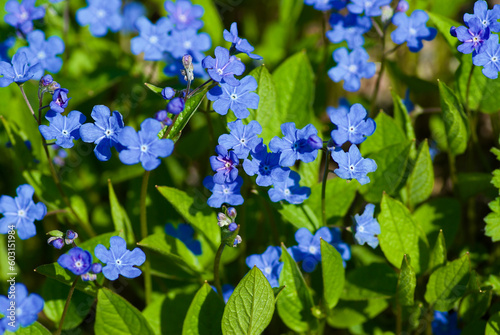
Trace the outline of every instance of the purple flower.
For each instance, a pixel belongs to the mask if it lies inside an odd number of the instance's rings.
[[[58,237],[50,237],[47,242],[48,244],[53,246],[56,249],[62,249],[65,245],[64,241],[62,238]]]
[[[268,193],[270,198],[272,202],[278,202],[284,200],[292,204],[299,204],[306,200],[311,194],[311,189],[308,187],[300,187],[299,183],[300,179],[300,176],[297,172],[290,170],[286,179],[282,182],[278,181],[274,181],[273,188],[269,189]]]
[[[422,40],[426,40],[429,41],[435,38],[437,31],[436,29],[427,27],[426,24],[429,18],[427,13],[422,10],[414,10],[409,18],[404,12],[398,12],[393,16],[392,21],[394,25],[399,27],[391,33],[391,38],[395,44],[400,44],[407,42],[408,49],[412,52],[417,52],[421,50],[423,46]]]
[[[464,26],[457,27],[456,32],[458,40],[464,43],[457,47],[458,51],[465,54],[469,54],[475,51],[475,53],[481,53],[486,42],[490,36],[490,31],[488,27],[484,27],[477,17],[473,17],[468,21],[469,29]]]
[[[159,19],[156,24],[152,24],[146,17],[140,17],[135,21],[135,26],[139,32],[139,36],[134,37],[131,41],[131,50],[133,54],[138,55],[144,51],[144,59],[154,61],[161,60],[168,44],[171,43],[169,33],[172,28],[172,24],[170,20],[166,18]]]
[[[126,33],[131,33],[137,31],[136,22],[139,18],[146,15],[146,9],[143,4],[139,2],[134,1],[125,4],[123,8],[123,12],[122,31]]]
[[[170,100],[171,99],[175,96],[176,92],[173,88],[169,87],[165,87],[161,92],[162,97],[166,100]]]
[[[376,125],[374,120],[368,117],[367,110],[360,104],[358,103],[351,106],[349,112],[345,109],[342,108],[327,110],[331,120],[337,129],[332,130],[331,136],[336,145],[337,146],[341,146],[348,141],[353,144],[359,144],[365,141],[366,137],[371,135],[375,132]]]
[[[166,10],[169,14],[168,16],[172,21],[175,25],[176,29],[180,30],[189,29],[193,29],[197,30],[203,27],[203,21],[199,20],[204,14],[204,10],[202,6],[198,5],[192,5],[190,1],[184,0],[177,0],[175,3],[171,1],[166,1],[164,5]]]
[[[227,49],[218,46],[215,50],[215,59],[210,56],[208,56],[202,61],[202,65],[208,72],[210,76],[214,81],[219,82],[223,84],[226,83],[232,86],[237,86],[241,83],[233,76],[244,74],[245,66],[239,59],[234,56],[230,56],[229,52]]]
[[[239,165],[239,161],[238,157],[234,151],[228,151],[225,147],[221,145],[217,145],[215,150],[218,156],[210,156],[210,162],[212,169],[216,173],[213,177],[213,181],[217,184],[223,184],[227,183],[229,184],[235,181],[238,175],[237,165]]]
[[[55,144],[63,148],[70,148],[74,146],[73,140],[77,140],[80,139],[80,135],[79,130],[82,124],[85,122],[86,118],[83,114],[78,111],[72,111],[66,116],[62,116],[61,114],[53,113],[55,114],[47,113],[46,118],[50,123],[49,127],[45,125],[40,125],[39,129],[43,137],[47,140],[56,140]]]
[[[127,246],[125,240],[117,235],[110,238],[110,246],[109,251],[104,245],[100,244],[95,247],[94,254],[100,261],[106,264],[106,266],[102,268],[102,272],[105,277],[110,280],[116,280],[121,275],[127,278],[135,278],[141,275],[143,271],[133,266],[140,266],[146,261],[146,254],[139,248],[135,248],[132,250],[127,250]]]
[[[488,5],[486,1],[476,1],[474,5],[474,14],[465,13],[463,18],[465,23],[469,26],[469,21],[474,18],[476,18],[480,21],[484,28],[488,28],[492,32],[500,32],[500,22],[497,20],[500,19],[500,5],[494,5],[492,10],[488,10]]]
[[[257,174],[256,184],[263,187],[270,186],[277,182],[284,182],[288,177],[288,173],[289,169],[281,167],[279,163],[281,153],[271,153],[267,151],[267,146],[260,142],[251,152],[252,160],[246,159],[243,163],[243,167],[246,173],[250,176]]]
[[[500,48],[498,35],[494,34],[486,42],[483,52],[473,55],[473,64],[476,66],[483,66],[482,72],[487,78],[494,79],[498,79],[498,73],[500,70]]]
[[[12,228],[8,226],[14,226],[20,239],[25,240],[30,238],[36,235],[36,228],[34,222],[35,220],[40,221],[45,217],[47,210],[46,205],[40,202],[36,204],[33,202],[34,189],[31,185],[23,184],[16,189],[17,197],[15,198],[5,195],[0,196],[0,212],[4,217],[0,219],[0,234],[7,234]]]
[[[207,201],[207,204],[211,207],[217,208],[221,207],[224,203],[230,205],[235,206],[243,204],[244,200],[240,192],[241,187],[243,183],[243,180],[241,176],[238,176],[234,182],[230,183],[220,184],[214,183],[212,176],[207,176],[203,181],[203,185],[213,193]]]
[[[174,144],[172,140],[168,139],[159,139],[158,134],[163,127],[159,121],[149,118],[142,122],[140,131],[136,132],[131,126],[124,127],[118,136],[118,142],[126,148],[120,152],[119,157],[122,163],[129,165],[136,164],[140,162],[145,170],[149,171],[155,169],[160,165],[161,161],[158,157],[166,157],[170,156],[174,148]]]
[[[247,117],[250,115],[249,108],[253,109],[257,109],[259,104],[259,98],[258,94],[254,92],[257,88],[257,82],[253,76],[249,75],[240,80],[240,86],[233,86],[228,84],[222,83],[220,85],[213,88],[207,93],[207,98],[211,101],[215,101],[213,107],[216,112],[221,115],[226,115],[229,109],[231,109],[237,118],[242,119]]]
[[[432,334],[437,335],[460,335],[461,331],[458,327],[458,318],[456,312],[446,312],[434,311],[434,318],[431,324],[432,330]]]
[[[251,255],[246,258],[246,264],[251,270],[254,266],[261,270],[264,275],[268,280],[272,288],[273,287],[279,287],[279,278],[281,271],[283,267],[283,263],[279,261],[282,252],[280,247],[269,246],[263,254],[257,254]]]
[[[38,318],[38,314],[43,310],[44,304],[44,299],[36,293],[29,294],[25,285],[21,283],[16,283],[14,287],[15,295],[9,290],[7,296],[0,296],[0,315],[9,316],[12,312],[15,316],[15,322],[12,323],[10,318],[5,317],[0,320],[0,331],[2,334],[4,329],[11,332],[16,332],[20,327],[23,328],[28,327],[34,323]],[[12,310],[12,306],[14,306],[14,310]]]
[[[238,51],[246,54],[251,58],[257,60],[261,60],[262,58],[261,56],[252,54],[255,48],[249,43],[247,39],[243,39],[238,36],[237,22],[233,22],[230,27],[230,31],[224,30],[223,34],[225,41],[232,43],[232,47]]]
[[[166,110],[161,110],[156,113],[154,118],[162,123],[163,126],[170,126],[173,122],[168,116],[168,114]]]
[[[172,114],[176,114],[175,115],[180,113],[184,110],[185,104],[184,99],[180,97],[176,97],[169,102],[167,106],[167,111]]]
[[[194,58],[195,62],[201,62],[204,57],[204,52],[209,50],[211,46],[211,41],[210,36],[206,33],[199,33],[194,29],[188,29],[184,30],[173,30],[170,39],[169,43],[168,50],[174,58],[179,59],[183,57],[184,55],[189,54]]]
[[[332,27],[332,30],[326,33],[327,38],[333,43],[339,43],[343,41],[346,41],[349,48],[352,49],[363,46],[364,42],[363,34],[367,32],[371,29],[372,25],[370,18],[364,16],[360,16],[350,13],[345,17],[339,14],[335,13],[331,15],[329,22]]]
[[[19,85],[31,79],[40,72],[42,65],[38,63],[36,64],[30,64],[27,56],[24,51],[20,51],[15,54],[12,59],[11,64],[0,60],[0,87],[6,87],[14,82]]]
[[[364,12],[366,16],[371,17],[379,16],[383,13],[380,7],[390,5],[392,0],[349,0],[352,2],[347,5],[347,9],[348,9],[350,13],[357,14],[361,14]]]
[[[122,26],[122,19],[120,12],[122,1],[120,0],[87,0],[88,6],[84,8],[79,9],[76,14],[76,20],[80,26],[84,26],[89,25],[89,29],[92,35],[96,37],[101,37],[106,35],[109,28],[112,32],[116,32],[120,30]]]
[[[194,230],[192,226],[188,224],[179,224],[176,228],[170,223],[165,226],[165,233],[168,235],[178,239],[183,242],[190,251],[195,255],[201,255],[202,253],[201,245],[200,241],[193,239],[194,234]]]
[[[232,149],[239,159],[243,159],[247,158],[251,150],[255,149],[256,146],[262,142],[262,139],[257,136],[263,131],[261,126],[256,120],[250,121],[248,125],[244,125],[241,120],[237,120],[229,123],[227,125],[230,130],[230,134],[224,134],[220,136],[218,140],[219,144],[226,148],[227,150]]]
[[[50,110],[57,113],[63,113],[65,108],[68,106],[69,100],[72,98],[68,98],[67,94],[69,93],[68,89],[62,88],[60,88],[55,90],[53,95],[53,99],[50,103]]]
[[[404,0],[400,0],[396,8],[396,12],[406,12],[409,8],[409,4],[408,2]]]
[[[108,161],[111,157],[111,147],[117,147],[120,151],[122,148],[118,141],[118,136],[124,126],[122,116],[119,112],[115,111],[110,115],[111,112],[109,108],[103,105],[98,105],[93,107],[91,115],[95,122],[96,123],[88,123],[81,126],[80,131],[80,135],[83,141],[87,143],[92,143],[96,144],[94,152],[99,161]]]
[[[92,263],[92,256],[90,252],[82,249],[78,247],[73,247],[75,248],[70,249],[67,253],[62,255],[58,258],[57,263],[62,267],[69,270],[76,275],[82,275],[87,273],[91,269]]]
[[[5,10],[9,13],[4,16],[4,21],[15,28],[20,30],[24,34],[26,34],[33,30],[33,20],[42,19],[45,14],[45,8],[41,6],[42,7],[35,7],[36,0],[24,0],[20,3],[16,0],[9,0],[5,5]]]
[[[363,48],[355,48],[350,54],[347,49],[343,47],[338,49],[333,52],[333,57],[338,66],[331,68],[327,73],[334,82],[339,82],[344,79],[343,89],[352,92],[358,91],[361,85],[361,78],[370,78],[374,76],[376,69],[375,63],[368,62],[369,56]]]
[[[344,152],[341,148],[339,148],[331,152],[332,159],[338,164],[338,168],[334,172],[341,178],[348,180],[355,179],[362,185],[369,183],[370,179],[366,174],[377,170],[377,166],[374,160],[369,158],[364,158],[362,157],[358,148],[355,144],[352,144],[348,152]]]
[[[11,47],[15,45],[16,40],[14,37],[10,37],[0,43],[0,61],[4,61],[5,62],[10,63],[11,59],[8,55],[8,52]]]
[[[322,147],[322,140],[318,137],[316,128],[311,124],[301,129],[296,129],[295,122],[289,122],[281,125],[281,128],[284,138],[274,137],[270,142],[269,147],[273,153],[281,152],[280,161],[280,165],[284,167],[294,166],[296,160],[300,160],[306,163],[310,163],[316,159],[318,151],[318,149]]]
[[[356,214],[354,217],[354,224],[353,228],[354,236],[358,244],[362,245],[366,243],[367,244],[374,249],[378,246],[379,242],[377,235],[381,234],[380,226],[377,220],[373,217],[375,208],[375,205],[371,204],[367,204],[364,211],[362,215]]]
[[[346,7],[347,1],[349,0],[306,0],[303,2],[307,5],[314,6],[314,9],[321,11],[327,11],[333,9],[340,10]]]

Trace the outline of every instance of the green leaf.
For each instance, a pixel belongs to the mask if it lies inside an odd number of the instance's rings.
[[[277,301],[281,293],[282,293],[285,288],[285,286],[281,286],[272,288],[273,290],[273,292],[275,297],[275,301]]]
[[[177,211],[187,222],[191,223],[197,232],[205,237],[210,244],[211,248],[215,251],[220,243],[220,229],[217,225],[217,218],[212,208],[209,207],[206,203],[206,199],[199,194],[196,194],[191,196],[180,190],[165,186],[158,186],[157,189],[172,205]]]
[[[396,294],[397,282],[397,275],[392,268],[385,263],[374,263],[369,265],[356,268],[347,273],[345,286],[341,298],[343,300],[367,300],[375,298],[386,298],[394,296]],[[370,281],[366,279],[370,277]]]
[[[462,330],[461,335],[470,335],[485,334],[487,323],[486,321],[481,319],[482,320],[476,320],[471,323],[467,324]]]
[[[49,264],[41,265],[35,269],[35,272],[45,276],[56,280],[68,286],[71,286],[76,276],[68,270],[64,269],[56,263],[51,263]],[[75,288],[92,296],[97,296],[97,288],[94,282],[84,282],[79,280]]]
[[[380,112],[375,119],[377,127],[375,132],[364,141],[361,146],[360,151],[363,157],[389,147],[403,143],[407,141],[407,139],[404,132],[398,124],[399,124],[398,120],[395,120],[383,112]]]
[[[440,230],[439,234],[433,249],[430,255],[429,265],[429,269],[431,273],[432,272],[439,267],[445,264],[447,260],[447,252],[445,238],[442,230]]]
[[[108,289],[104,288],[99,290],[94,329],[96,334],[122,335],[129,334],[133,335],[136,334],[153,335],[154,333],[146,320],[139,310],[138,310],[125,299]]]
[[[345,280],[345,270],[343,264],[342,258],[338,251],[331,245],[323,240],[321,240],[321,257],[322,271],[324,292],[324,296],[326,303],[326,307],[330,310],[336,306],[344,288]]]
[[[429,127],[431,132],[431,136],[435,141],[439,150],[446,152],[448,151],[448,144],[447,140],[446,131],[442,117],[439,115],[431,115],[429,122]]]
[[[488,319],[485,331],[485,335],[498,335],[500,332],[500,312],[497,312],[497,313],[493,315]]]
[[[413,220],[409,211],[402,203],[384,194],[381,205],[381,211],[378,217],[381,229],[381,233],[379,236],[380,246],[382,250],[389,262],[398,267],[400,265],[404,255],[408,254],[412,255],[414,269],[416,273],[421,273],[426,269],[428,258],[428,242],[420,226]]]
[[[274,313],[275,303],[275,295],[267,279],[258,268],[254,267],[239,283],[230,297],[225,308],[222,318],[222,334],[261,334],[266,328],[270,322]],[[289,289],[286,288],[283,294]]]
[[[409,201],[411,208],[428,199],[432,192],[434,184],[434,174],[433,167],[427,140],[426,140],[421,143],[413,169],[407,181],[407,188],[409,197]]]
[[[318,321],[312,314],[311,310],[313,306],[313,299],[301,272],[296,263],[287,251],[286,247],[282,243],[282,254],[281,258],[284,263],[280,276],[279,281],[280,286],[287,286],[277,303],[278,314],[287,327],[297,332],[306,332],[318,329]]]
[[[151,90],[153,92],[161,96],[161,91],[162,93],[163,88],[161,88],[149,83],[145,83],[145,86]]]
[[[218,295],[206,281],[205,283],[196,294],[191,304],[184,320],[184,324],[182,334],[185,335],[193,335],[204,334],[208,335],[221,333],[221,322],[224,309],[224,303]]]
[[[489,203],[489,207],[492,212],[487,215],[484,219],[486,223],[485,231],[485,235],[491,237],[494,242],[500,241],[500,197],[497,197],[495,200]]]
[[[455,302],[461,298],[466,291],[469,279],[470,265],[469,255],[468,253],[457,260],[450,262],[446,265],[439,268],[432,273],[426,288],[425,299],[427,302],[433,305],[435,310],[442,311],[448,311],[454,306]]]
[[[4,335],[51,335],[52,333],[48,330],[41,324],[39,322],[35,322],[35,323],[28,327],[24,328],[20,328],[15,332],[5,331]]]
[[[460,43],[456,37],[451,36],[450,32],[450,28],[453,26],[457,27],[462,25],[458,22],[438,14],[432,12],[428,12],[429,17],[432,22],[436,27],[441,34],[440,35],[445,39],[449,46],[453,54],[457,57],[461,57],[461,53],[457,49],[457,47]]]
[[[135,239],[132,227],[131,222],[126,212],[119,202],[114,191],[113,186],[110,179],[108,179],[108,189],[110,202],[110,206],[112,218],[114,225],[116,231],[123,231],[126,238],[125,239],[128,244],[135,244]]]
[[[329,325],[335,328],[349,328],[363,323],[375,317],[387,308],[389,303],[384,299],[369,299],[371,300],[357,301],[348,301],[340,300],[336,307],[330,311],[327,317],[327,321]]]
[[[469,127],[469,122],[461,104],[454,92],[447,86],[443,82],[439,81],[440,101],[441,101],[442,117],[446,132],[448,147],[451,153],[455,155],[461,154],[465,152],[470,134]]]
[[[416,284],[416,274],[411,264],[411,260],[409,255],[404,255],[401,267],[397,285],[397,299],[398,303],[402,306],[414,306],[414,299]]]
[[[498,195],[498,191],[491,183],[491,173],[485,173],[472,172],[468,173],[457,173],[457,185],[456,187],[461,200],[467,200],[472,197],[474,197],[481,194],[489,198],[492,198]]]
[[[472,273],[469,284],[470,288],[472,292],[465,297],[460,304],[459,313],[461,317],[466,324],[471,323],[475,320],[480,319],[487,311],[491,303],[493,291],[491,287],[489,287],[482,289],[479,285],[475,271],[472,271]]]
[[[282,204],[278,210],[281,215],[285,220],[289,222],[297,228],[306,228],[312,232],[316,231],[321,225],[320,220],[318,217],[317,213],[312,210],[310,206],[305,203],[297,205],[289,204]]]
[[[413,127],[412,122],[406,107],[399,96],[393,88],[391,91],[394,107],[394,121],[398,124],[400,128],[405,134],[407,139],[412,140],[416,138]],[[379,129],[376,130],[379,131]],[[378,129],[378,124],[377,127]]]

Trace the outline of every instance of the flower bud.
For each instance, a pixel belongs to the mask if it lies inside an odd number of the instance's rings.
[[[233,207],[229,207],[227,210],[227,215],[234,221],[235,217],[236,219],[237,213],[237,212],[235,208]]]
[[[64,243],[63,239],[59,237],[50,237],[47,242],[48,244],[53,246],[54,248],[58,249],[62,249],[65,244]]]
[[[155,115],[155,119],[161,122],[165,126],[169,126],[173,123],[171,119],[168,116],[168,114],[166,110],[159,110]]]
[[[64,235],[65,234],[61,231],[59,230],[52,230],[45,234],[53,237],[63,237]]]
[[[192,56],[188,54],[187,54],[182,57],[182,61],[185,71],[184,75],[186,81],[193,81],[194,79],[194,67],[192,63]]]
[[[238,227],[238,225],[234,222],[233,222],[229,224],[228,229],[229,231],[234,232]]]
[[[456,29],[458,29],[454,26],[453,25],[450,29],[450,35],[454,37],[457,37]]]
[[[162,97],[166,100],[170,100],[171,99],[175,96],[176,92],[173,88],[169,87],[165,87],[161,92]]]
[[[219,227],[221,227],[228,226],[231,222],[231,220],[223,213],[218,213],[218,223]]]
[[[66,233],[66,238],[69,239],[73,240],[77,238],[78,238],[78,234],[75,232],[71,230],[67,230]]]
[[[95,274],[101,273],[102,269],[102,265],[99,263],[96,263],[92,264],[91,268],[91,272],[93,272]]]
[[[53,82],[53,77],[49,74],[48,74],[44,76],[40,79],[39,85],[41,86],[46,87],[52,84]]]
[[[235,247],[242,242],[242,239],[240,235],[237,235],[234,240],[233,245],[233,247]]]
[[[308,146],[313,150],[321,149],[323,146],[323,142],[321,138],[320,138],[316,135],[312,135],[308,138],[307,142]]]
[[[172,114],[177,114],[181,113],[184,109],[184,101],[182,98],[178,97],[173,99],[168,103],[167,107],[167,111]]]
[[[81,279],[86,282],[91,281],[95,281],[97,277],[95,274],[86,273],[86,274],[81,275]]]
[[[409,5],[407,1],[404,0],[400,0],[396,8],[396,11],[399,12],[405,12],[409,9]]]
[[[382,10],[381,21],[385,24],[389,22],[393,16],[394,12],[394,10],[389,6],[384,6],[380,9]]]

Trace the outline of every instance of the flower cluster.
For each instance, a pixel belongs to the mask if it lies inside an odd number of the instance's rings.
[[[218,220],[218,224],[221,229],[221,235],[222,243],[232,247],[235,247],[243,241],[240,235],[238,235],[240,227],[239,225],[235,223],[237,212],[235,208],[231,207],[228,208],[224,207],[223,208],[224,213],[219,212],[217,218]]]

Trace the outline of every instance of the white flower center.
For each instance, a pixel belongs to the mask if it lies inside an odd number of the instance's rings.
[[[46,57],[46,53],[44,51],[40,51],[37,55],[37,58],[41,60],[45,59]]]
[[[220,75],[224,74],[223,73],[223,70],[221,69],[217,69],[217,73]]]
[[[285,195],[289,195],[290,194],[290,190],[288,189],[287,188],[284,192]]]
[[[192,46],[192,42],[190,41],[185,41],[183,45],[185,49],[191,49]]]
[[[495,56],[494,56],[490,58],[492,59],[490,60],[493,62],[495,62],[499,59]]]
[[[349,169],[352,171],[354,171],[355,167],[354,169],[354,165],[350,165]]]
[[[316,248],[314,246],[310,246],[309,249],[309,253],[314,254],[316,253]]]
[[[97,13],[97,17],[100,18],[104,18],[106,16],[106,12],[105,11],[101,9],[102,10],[98,10]]]
[[[355,65],[353,64],[349,66],[348,69],[351,73],[356,73],[358,69],[359,68]]]
[[[473,39],[474,42],[478,42],[479,38],[476,36],[474,36]]]
[[[237,100],[238,96],[237,95],[233,93],[234,94],[231,94],[230,98],[233,100]]]
[[[118,259],[115,261],[117,265],[121,265],[121,261],[122,260]]]
[[[105,135],[108,137],[112,135],[113,133],[113,131],[109,129],[108,129],[105,131]]]
[[[142,152],[147,152],[148,147],[146,145],[142,145],[140,149]]]
[[[159,40],[157,36],[151,36],[149,39],[149,41],[151,44],[155,44],[158,43]]]
[[[264,270],[265,273],[269,275],[270,273],[271,275],[272,269],[272,268],[268,266],[268,268],[267,266]]]
[[[364,232],[364,227],[362,226],[358,226],[357,229],[358,232]]]
[[[354,132],[355,129],[352,125],[349,129],[349,132]]]
[[[412,35],[416,35],[417,32],[416,29],[412,28],[409,28],[409,34]]]
[[[22,21],[27,20],[29,16],[27,12],[25,11],[23,11],[19,17],[21,20]]]
[[[68,131],[64,129],[63,131],[62,129],[62,134],[66,136],[67,134],[68,136]]]
[[[372,1],[366,1],[365,3],[365,7],[368,8],[372,7],[373,3]]]
[[[81,261],[76,261],[75,263],[75,267],[80,268],[84,265],[83,264]]]
[[[223,191],[224,194],[229,194],[230,192],[228,188],[224,188]]]
[[[186,15],[182,13],[181,12],[178,16],[178,20],[182,22],[186,22],[188,18],[187,15]]]
[[[487,26],[488,23],[487,20],[483,20],[482,23],[484,26]]]
[[[22,209],[21,208],[18,212],[18,216],[23,217],[26,215],[25,211]]]

